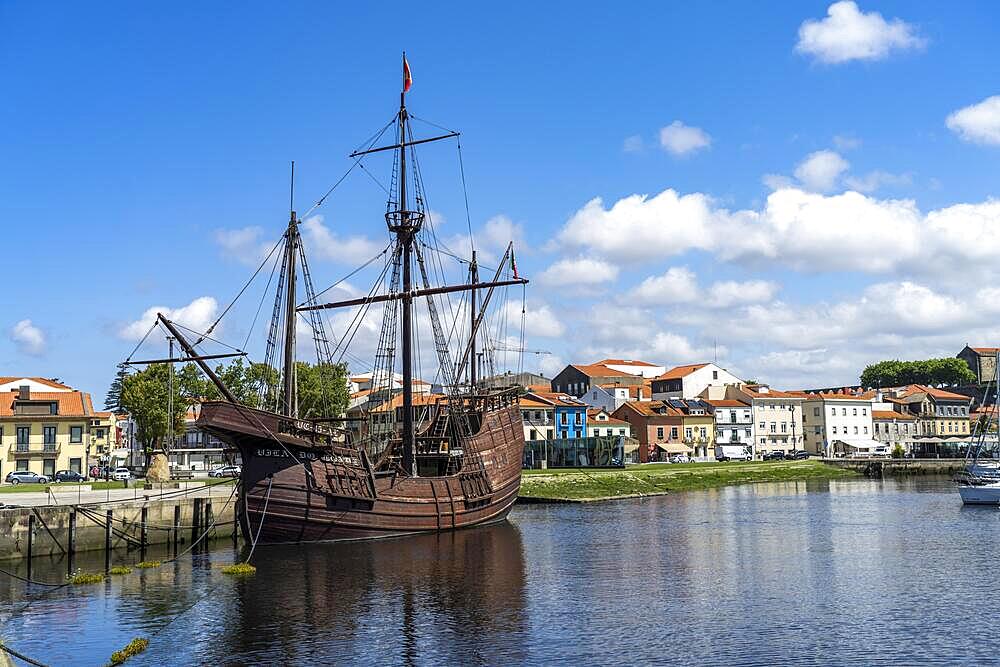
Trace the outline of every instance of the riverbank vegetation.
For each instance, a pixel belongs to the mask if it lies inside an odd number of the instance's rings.
[[[773,482],[839,479],[859,476],[856,472],[827,465],[817,461],[804,460],[775,462],[662,464],[652,464],[611,469],[569,469],[525,470],[522,479],[520,495],[524,499],[543,500],[571,500],[580,501],[661,494],[757,482]]]

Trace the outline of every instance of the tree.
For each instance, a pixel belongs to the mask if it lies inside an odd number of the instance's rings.
[[[170,370],[168,364],[151,364],[144,370],[123,377],[120,404],[129,413],[136,426],[135,437],[143,447],[147,468],[151,455],[157,451],[166,453],[166,439],[170,432],[169,415],[170,392],[168,390]],[[183,435],[186,412],[193,402],[190,396],[191,387],[185,387],[179,374],[175,374],[173,389],[173,434]]]
[[[124,364],[120,364],[113,380],[110,386],[105,400],[104,409],[114,412],[118,412],[122,410],[121,399],[121,393],[124,379],[127,375]]]
[[[900,443],[896,443],[891,452],[891,458],[903,458],[905,454],[905,451]]]
[[[296,369],[299,415],[304,418],[322,418],[338,416],[346,411],[350,399],[347,380],[347,367],[343,364],[330,364],[318,363],[314,365],[304,362],[296,362]]]
[[[909,361],[892,360],[883,361],[867,366],[860,376],[860,383],[866,387],[890,387],[911,384],[938,385],[955,385],[975,382],[975,375],[963,360],[956,358],[938,358],[934,359]]]

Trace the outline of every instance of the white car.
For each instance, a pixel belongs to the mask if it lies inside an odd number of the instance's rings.
[[[681,453],[672,455],[669,460],[672,463],[687,463],[691,461],[690,457],[685,453]]]
[[[241,467],[239,466],[228,465],[211,470],[209,476],[214,478],[233,477],[239,477],[241,473]]]
[[[124,467],[118,467],[113,471],[112,475],[112,479],[116,481],[126,481],[132,478],[131,473],[128,468]]]

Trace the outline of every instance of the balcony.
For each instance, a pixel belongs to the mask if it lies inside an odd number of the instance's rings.
[[[57,456],[60,451],[60,446],[57,442],[56,444],[49,444],[30,446],[22,444],[18,444],[12,451],[15,459],[36,458],[45,458]]]

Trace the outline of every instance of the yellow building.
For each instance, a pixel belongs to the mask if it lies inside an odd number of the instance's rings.
[[[92,430],[94,424],[113,423],[96,416],[90,395],[53,381],[37,378],[0,378],[0,480],[13,470],[29,470],[50,477],[58,470],[72,470],[85,475]],[[109,431],[105,431],[105,437],[111,437]]]

